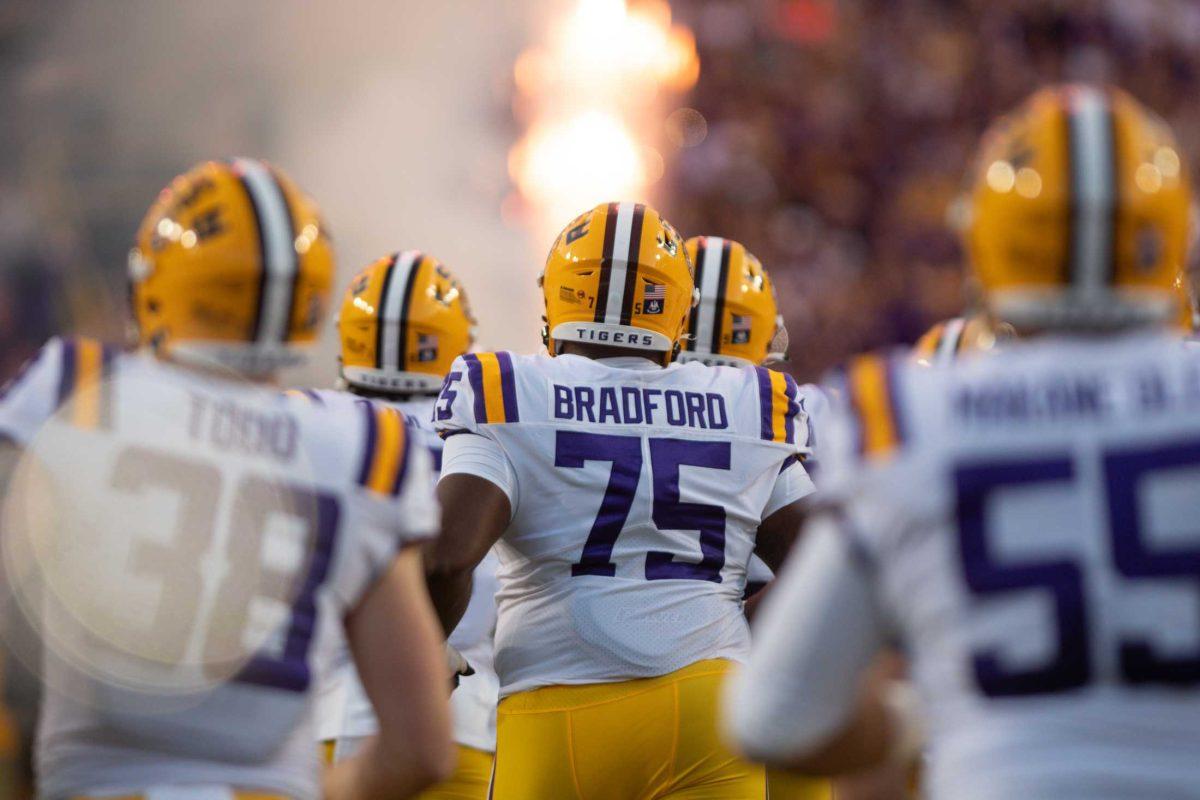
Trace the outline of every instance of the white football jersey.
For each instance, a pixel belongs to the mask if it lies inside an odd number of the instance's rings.
[[[764,369],[712,367],[691,363],[662,368],[643,358],[592,360],[575,356],[520,356],[503,352],[466,355],[454,363],[435,411],[435,426],[444,437],[474,433],[496,444],[510,467],[511,479],[504,484],[514,515],[496,549],[501,562],[496,654],[502,696],[544,685],[610,682],[665,674],[706,658],[742,659],[748,650],[748,632],[741,606],[747,567],[762,519],[813,490],[798,459],[807,454],[806,421],[791,377]],[[454,463],[449,445],[442,474],[472,470],[469,464]]]
[[[475,673],[462,678],[451,696],[455,740],[461,744],[488,752],[495,751],[495,723],[499,684],[493,666],[492,644],[496,623],[497,559],[490,552],[476,569],[469,606],[448,641],[467,659]],[[335,635],[323,649],[321,675],[318,685],[317,733],[321,741],[366,737],[377,732],[377,720],[359,679],[343,635]],[[440,468],[444,442],[433,430],[431,418],[436,400],[432,397],[386,404],[404,414],[415,439],[430,451],[436,471]],[[354,394],[319,390],[305,390],[315,402],[341,407],[354,402]]]
[[[1060,800],[1137,797],[1196,798],[1200,779],[1200,376],[1200,355],[1167,337],[1141,334],[1113,338],[1041,340],[943,369],[921,368],[904,359],[862,358],[848,371],[847,394],[853,412],[833,426],[822,488],[845,506],[838,525],[873,583],[876,604],[910,656],[912,673],[928,712],[931,736],[927,781],[933,798]],[[867,624],[847,619],[840,623],[857,631]]]
[[[148,355],[119,353],[88,339],[54,339],[0,398],[0,433],[25,447],[22,507],[46,499],[52,523],[28,534],[5,530],[8,565],[17,551],[55,545],[52,559],[40,561],[40,607],[48,684],[39,729],[36,764],[41,797],[139,793],[151,787],[241,786],[298,798],[318,798],[318,760],[311,717],[313,641],[355,606],[403,545],[435,535],[438,521],[428,452],[410,443],[402,417],[393,410],[363,401],[353,414],[337,414],[263,386],[231,381],[165,363]]]

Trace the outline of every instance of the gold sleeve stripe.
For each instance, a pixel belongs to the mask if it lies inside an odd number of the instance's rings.
[[[902,440],[902,435],[892,396],[891,378],[888,362],[884,358],[874,355],[866,355],[855,358],[850,367],[848,377],[849,392],[854,411],[858,419],[860,436],[859,449],[862,454],[873,457],[889,454],[897,449]]]
[[[464,357],[468,370],[468,377],[474,396],[474,409],[477,424],[494,424],[519,421],[515,378],[510,354],[506,352],[468,354]]]
[[[775,371],[771,371],[772,392],[773,400],[772,408],[773,414],[773,437],[776,442],[787,442],[787,429],[788,413],[791,402],[787,394],[788,387],[785,374]]]
[[[402,462],[405,428],[403,418],[395,409],[378,406],[375,410],[376,420],[376,445],[374,449],[374,456],[367,482],[367,487],[381,494],[390,494],[395,484]]]
[[[938,323],[921,337],[917,342],[913,349],[914,356],[918,359],[931,360],[937,352],[941,341],[945,325],[942,323]]]
[[[65,407],[68,420],[75,426],[87,429],[110,428],[111,414],[110,388],[105,378],[106,369],[113,353],[97,340],[82,337],[63,341],[62,368],[58,392],[59,405]]]
[[[786,374],[761,367],[755,367],[761,406],[761,437],[766,440],[781,443],[795,443],[795,418],[800,410],[797,399],[798,390],[793,379]]]

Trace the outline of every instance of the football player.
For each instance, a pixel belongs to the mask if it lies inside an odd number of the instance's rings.
[[[697,236],[687,240],[684,245],[694,266],[696,287],[699,292],[699,301],[688,320],[686,336],[678,361],[698,361],[705,364],[740,367],[759,366],[786,358],[787,334],[770,278],[760,261],[741,244],[733,240],[710,236]]]
[[[431,452],[436,471],[442,459],[442,440],[432,431],[433,405],[452,362],[472,347],[475,324],[464,288],[444,265],[429,255],[410,250],[390,255],[371,264],[354,277],[345,293],[337,320],[340,349],[340,382],[346,392],[309,391],[317,403],[353,408],[356,398],[367,398],[399,410],[407,420],[411,435]],[[424,800],[486,797],[495,746],[495,710],[499,685],[492,667],[492,637],[495,625],[496,560],[489,554],[475,571],[472,598],[465,614],[448,641],[469,663],[474,673],[462,678],[450,698],[459,758],[453,777],[419,795]],[[354,753],[379,726],[358,678],[344,642],[332,649],[330,671],[318,682],[318,734],[331,760],[339,761]]]
[[[282,172],[254,159],[201,163],[164,189],[146,215],[130,258],[131,299],[139,349],[125,353],[90,339],[53,339],[0,402],[0,433],[27,450],[9,499],[20,507],[5,519],[35,520],[39,493],[52,524],[5,532],[7,556],[24,548],[38,555],[41,607],[35,614],[45,641],[45,691],[37,753],[38,792],[48,798],[100,796],[349,798],[406,797],[448,775],[452,762],[444,661],[437,623],[425,594],[418,544],[438,530],[428,451],[411,444],[396,410],[364,401],[352,416],[283,397],[272,384],[277,369],[297,362],[317,335],[329,300],[333,263],[328,234],[315,205]],[[359,671],[381,721],[379,736],[322,778],[310,721],[312,644],[323,628],[342,621]]]
[[[860,692],[862,671],[891,635],[903,640],[931,733],[925,784],[936,798],[1182,798],[1196,795],[1196,753],[1200,751],[1200,635],[1196,614],[1196,578],[1200,570],[1200,357],[1177,343],[1178,294],[1173,285],[1187,253],[1189,192],[1188,169],[1166,123],[1119,90],[1066,85],[1044,89],[986,134],[974,184],[968,246],[989,310],[1013,324],[1020,339],[992,356],[932,371],[903,358],[861,357],[845,373],[851,406],[835,426],[827,457],[829,512],[815,519],[763,611],[762,632],[749,665],[727,696],[731,735],[753,757],[812,771],[838,771],[901,751],[915,729],[912,698],[875,682]]]
[[[796,459],[807,452],[806,423],[792,378],[775,371],[673,364],[695,296],[691,264],[678,233],[651,208],[630,202],[599,205],[572,221],[553,244],[540,284],[544,293],[547,355],[519,356],[504,352],[466,355],[453,364],[435,411],[435,425],[447,440],[439,492],[445,511],[445,536],[432,549],[429,568],[436,606],[450,625],[467,597],[470,572],[495,543],[501,563],[495,664],[501,681],[494,798],[744,798],[764,795],[764,770],[735,757],[716,735],[717,688],[733,662],[745,657],[750,640],[741,604],[749,556],[755,551],[777,565],[796,534],[797,504],[813,488]]]
[[[914,345],[912,355],[923,366],[942,365],[952,363],[964,353],[974,353],[990,351],[1001,342],[1012,338],[1014,334],[1010,325],[995,322],[985,313],[977,313],[966,316],[952,318],[935,324]]]
[[[699,302],[689,318],[688,333],[679,360],[738,367],[762,366],[785,359],[788,339],[772,283],[761,262],[740,243],[719,237],[706,236],[687,239],[685,246],[695,268],[696,283],[700,293]],[[777,769],[769,769],[767,773],[768,797],[778,800],[808,800],[833,797],[829,781],[814,780]],[[759,592],[775,577],[772,571],[758,556],[753,556],[748,567],[747,613],[752,619],[754,604],[766,594]],[[821,402],[823,396],[816,387],[801,386],[799,398],[803,404],[811,396]],[[810,433],[812,429],[811,407],[803,407],[809,413]]]
[[[759,260],[741,244],[733,240],[709,236],[697,236],[686,241],[685,246],[693,265],[699,300],[689,317],[687,331],[678,360],[742,368],[753,366],[765,367],[787,361],[788,336],[771,279]],[[808,444],[814,455],[805,461],[809,465],[813,464],[818,437],[817,427],[829,401],[825,394],[817,385],[805,384],[798,387],[798,401],[806,415]]]

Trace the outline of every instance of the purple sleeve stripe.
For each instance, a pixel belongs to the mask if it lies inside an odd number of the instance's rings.
[[[519,421],[517,394],[511,356],[508,352],[500,351],[496,353],[499,369],[505,413],[505,423],[513,423]]]
[[[759,390],[760,402],[761,437],[767,441],[774,441],[772,405],[773,391],[769,373],[765,368],[755,367]]]
[[[64,339],[62,343],[61,358],[61,369],[56,406],[62,406],[68,399],[74,390],[76,379],[77,360],[76,355],[77,346],[75,339]]]
[[[462,357],[468,369],[468,377],[474,400],[474,412],[476,424],[485,424],[487,420],[486,400],[483,387],[482,368],[477,356],[473,354],[467,354]]]
[[[371,403],[365,400],[357,400],[364,413],[366,426],[366,440],[359,474],[357,482],[361,486],[367,485],[375,453],[377,432],[376,427],[375,409]]]
[[[414,429],[406,423],[403,434],[402,450],[396,476],[391,491],[391,496],[399,496],[407,471],[410,454],[411,441],[414,433]]]

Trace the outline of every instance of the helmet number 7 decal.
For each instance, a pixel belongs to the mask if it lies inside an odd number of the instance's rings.
[[[725,559],[726,510],[719,506],[681,501],[680,468],[685,466],[726,471],[730,469],[731,443],[659,438],[649,438],[653,493],[651,517],[658,530],[698,531],[701,557],[699,561],[679,560],[678,555],[665,551],[649,551],[645,557],[645,576],[646,580],[679,579],[703,580],[720,583]],[[555,467],[580,470],[589,461],[608,462],[612,465],[605,493],[578,562],[572,565],[572,576],[593,575],[615,577],[616,566],[611,557],[618,538],[624,529],[636,495],[644,460],[641,437],[559,431],[556,440]]]

